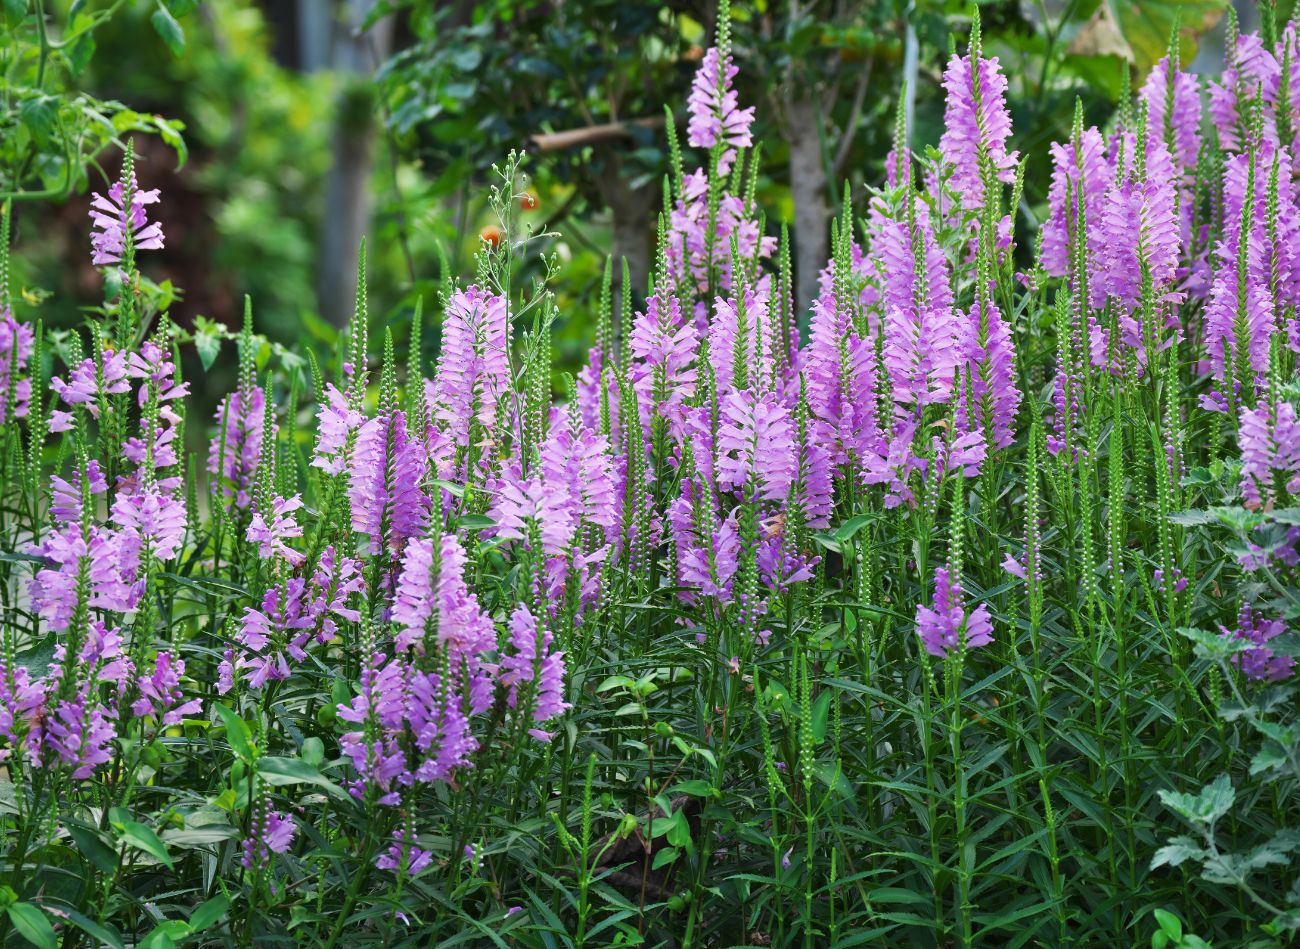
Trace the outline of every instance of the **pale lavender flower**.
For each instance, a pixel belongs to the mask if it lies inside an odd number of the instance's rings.
[[[186,526],[186,506],[160,484],[149,486],[139,486],[135,492],[117,494],[111,513],[111,519],[122,531],[122,536],[130,536],[138,543],[147,545],[152,555],[163,561],[174,559],[180,551]]]
[[[368,791],[376,794],[378,803],[389,806],[400,803],[400,786],[409,785],[413,779],[408,766],[407,757],[397,738],[397,732],[404,724],[408,675],[407,667],[399,661],[387,662],[382,653],[375,653],[361,673],[361,691],[350,702],[338,704],[337,711],[340,720],[361,726],[340,736],[340,750],[351,762],[358,775],[358,781],[349,786],[353,797],[362,798]]]
[[[755,288],[747,288],[743,299],[719,297],[715,298],[708,336],[709,344],[708,351],[719,396],[731,392],[735,387],[738,361],[748,386],[762,390],[771,388],[778,347],[781,343],[779,328],[770,309],[771,295],[771,277],[764,276]],[[742,320],[744,325],[744,339],[740,340]]]
[[[1220,146],[1233,152],[1243,148],[1249,103],[1257,97],[1264,103],[1263,132],[1266,140],[1276,143],[1276,128],[1274,112],[1280,77],[1280,68],[1277,60],[1257,34],[1240,34],[1234,50],[1228,51],[1229,58],[1218,80],[1209,81],[1209,113],[1218,133]]]
[[[447,304],[443,326],[442,349],[432,387],[434,418],[442,423],[455,445],[463,447],[468,444],[471,417],[488,433],[492,430],[499,404],[511,386],[508,348],[510,340],[506,299],[474,286],[454,292]]]
[[[976,303],[968,313],[968,356],[971,373],[971,398],[976,423],[987,433],[993,445],[1004,448],[1010,446],[1014,439],[1014,422],[1021,400],[1014,361],[1015,353],[1010,326],[996,305],[990,302],[984,310]]]
[[[413,649],[422,654],[434,644],[448,653],[453,671],[463,673],[465,678],[458,686],[466,691],[472,713],[477,714],[487,710],[492,701],[491,672],[482,655],[496,646],[496,633],[491,620],[480,606],[475,594],[469,590],[465,582],[466,554],[458,538],[451,532],[442,535],[436,574],[433,570],[433,543],[427,539],[413,539],[407,546],[398,580],[392,620],[401,627],[397,636],[398,649]],[[426,630],[433,630],[433,643],[425,644]]]
[[[1052,182],[1049,191],[1049,216],[1043,227],[1042,267],[1049,275],[1061,277],[1071,272],[1071,245],[1078,240],[1079,209],[1081,205],[1088,228],[1086,244],[1086,260],[1091,262],[1100,258],[1103,245],[1100,225],[1106,192],[1114,180],[1114,174],[1107,164],[1105,140],[1095,126],[1083,130],[1078,143],[1053,143],[1050,148],[1053,164]]]
[[[99,412],[98,399],[100,395],[112,395],[125,393],[130,390],[126,354],[105,348],[98,363],[94,357],[84,359],[78,366],[71,368],[67,382],[57,376],[50,379],[50,388],[58,394],[64,403],[71,405],[85,404],[91,415],[97,418]]]
[[[56,522],[66,524],[79,521],[82,513],[82,474],[80,470],[74,470],[71,476],[72,480],[68,481],[56,475],[51,476],[51,490],[50,513]],[[107,491],[107,482],[98,461],[92,458],[86,462],[86,479],[88,483],[88,492],[92,498]]]
[[[83,559],[87,562],[90,584],[89,606],[120,612],[133,612],[143,589],[138,577],[140,561],[140,538],[131,531],[105,531],[92,524],[87,538],[79,524],[71,523],[46,535],[41,543],[29,546],[28,551],[43,558],[47,565],[36,573],[30,585],[32,603],[53,631],[67,628],[77,603],[77,581]]]
[[[330,382],[325,385],[326,399],[318,409],[318,435],[312,465],[332,475],[338,475],[344,470],[347,460],[345,456],[349,436],[358,432],[366,420],[364,415],[349,406],[346,395]]]
[[[647,300],[645,311],[636,314],[630,333],[629,347],[635,360],[630,372],[641,414],[640,424],[648,431],[650,415],[656,414],[672,422],[680,420],[683,405],[693,396],[697,380],[695,363],[699,333],[693,321],[683,317],[677,297],[671,293],[656,290]]]
[[[247,676],[247,686],[258,690],[269,681],[282,681],[291,675],[289,659],[300,662],[306,658],[306,651],[316,620],[307,609],[305,593],[306,580],[294,577],[266,592],[260,609],[247,607],[235,637],[241,649],[234,664],[234,670]]]
[[[90,686],[81,689],[75,698],[59,702],[49,709],[41,733],[43,745],[47,752],[46,761],[51,762],[56,759],[71,768],[72,779],[79,780],[90,778],[99,766],[112,760],[110,745],[116,735],[116,723],[111,707],[96,705],[90,695]]]
[[[421,486],[427,471],[427,455],[419,441],[408,437],[405,413],[398,410],[366,423],[361,427],[351,459],[349,491],[353,530],[370,535],[370,551],[375,554],[386,548],[392,556],[399,554],[408,539],[423,533],[431,502]]]
[[[520,475],[517,462],[512,462],[493,485],[495,493],[488,515],[497,523],[496,535],[503,538],[525,540],[530,536],[530,524],[536,526],[542,543],[542,551],[548,556],[558,556],[566,552],[577,526],[568,491],[569,485],[552,482],[536,472],[525,478]]]
[[[50,680],[40,675],[33,679],[29,670],[23,666],[0,661],[0,763],[23,749],[27,742],[27,737],[45,706]]]
[[[471,733],[469,720],[462,705],[462,697],[449,689],[444,698],[440,678],[435,674],[416,674],[410,679],[407,727],[416,737],[414,746],[419,755],[412,772],[412,780],[426,782],[450,781],[457,769],[470,766],[472,753],[478,749],[478,741]]]

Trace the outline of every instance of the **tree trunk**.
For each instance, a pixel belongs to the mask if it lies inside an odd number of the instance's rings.
[[[332,149],[334,161],[327,176],[317,285],[320,311],[330,324],[344,327],[354,310],[359,245],[369,226],[372,201],[369,187],[378,137],[377,104],[369,76],[388,54],[393,30],[392,16],[379,21],[366,34],[357,31],[375,0],[346,0],[346,22],[340,23],[331,52],[331,65],[341,73],[354,75],[339,92]]]
[[[830,214],[826,198],[827,185],[818,130],[819,107],[816,99],[804,92],[786,102],[786,121],[789,146],[789,175],[795,215],[794,227],[795,313],[801,326],[805,324],[807,311],[818,293],[818,275],[828,260],[828,230]]]
[[[653,219],[658,203],[656,190],[648,186],[634,188],[629,185],[619,162],[611,158],[608,171],[597,180],[597,187],[612,215],[614,274],[614,299],[619,301],[621,293],[621,260],[626,257],[634,307],[639,306],[644,299],[650,274],[652,255]]]

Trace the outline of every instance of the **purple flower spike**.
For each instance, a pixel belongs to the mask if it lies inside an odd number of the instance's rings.
[[[916,616],[917,631],[927,652],[934,656],[945,657],[954,649],[964,648],[969,649],[987,645],[993,641],[991,619],[987,606],[982,604],[968,614],[963,604],[960,583],[950,579],[948,568],[941,567],[934,570],[934,593],[932,607],[918,606]]]
[[[1258,611],[1248,604],[1241,607],[1236,630],[1220,627],[1221,635],[1229,639],[1248,641],[1254,646],[1234,655],[1231,660],[1248,678],[1259,681],[1277,682],[1290,677],[1294,671],[1295,660],[1288,656],[1278,656],[1266,643],[1287,631],[1283,620],[1268,620]]]
[[[727,146],[719,160],[718,173],[724,176],[728,173],[735,156],[735,149],[750,146],[752,142],[750,130],[754,117],[754,107],[739,109],[738,96],[731,84],[739,70],[732,62],[729,53],[724,58],[717,48],[713,47],[706,52],[693,81],[688,103],[690,118],[688,128],[688,142],[692,147],[711,148],[719,143]]]
[[[985,152],[998,180],[1008,184],[1014,181],[1018,152],[1007,152],[1006,144],[1011,134],[1011,122],[1005,99],[1007,79],[1001,72],[997,58],[980,58],[973,64],[970,55],[951,58],[944,73],[943,84],[947,93],[944,132],[940,140],[940,149],[945,161],[953,169],[952,184],[961,196],[963,207],[978,208],[985,205],[984,184],[979,161],[981,149]]]
[[[112,265],[120,262],[125,251],[126,235],[131,234],[135,250],[162,249],[164,237],[160,224],[148,221],[144,206],[159,202],[159,189],[144,191],[137,189],[132,175],[130,202],[124,202],[125,190],[123,183],[119,181],[110,187],[107,198],[95,192],[89,215],[97,232],[92,235],[92,263],[96,266]]]
[[[412,836],[400,828],[393,833],[393,843],[376,858],[376,868],[398,872],[404,871],[409,878],[415,876],[432,864],[433,854],[414,845]]]
[[[543,628],[539,639],[537,622],[529,610],[521,606],[515,609],[510,620],[510,653],[501,660],[499,681],[509,689],[508,702],[511,708],[516,707],[522,683],[537,681],[532,701],[532,721],[541,724],[561,714],[571,706],[563,700],[563,686],[565,671],[562,652],[551,650],[552,636],[549,630]],[[540,741],[549,741],[552,735],[534,727],[528,733]]]
[[[241,863],[247,870],[260,871],[269,866],[272,854],[283,854],[289,850],[296,832],[296,828],[291,818],[281,812],[267,809],[254,822],[251,835],[243,841]]]

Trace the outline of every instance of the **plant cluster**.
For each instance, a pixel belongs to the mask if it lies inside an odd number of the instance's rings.
[[[1290,625],[1300,615],[1299,200],[1292,160],[1300,123],[1300,27],[1230,37],[1225,70],[1203,90],[1172,49],[1103,129],[1076,118],[1070,140],[1052,146],[1050,203],[1032,254],[1021,243],[1023,178],[1041,156],[1017,154],[998,60],[984,56],[978,24],[945,66],[946,125],[937,147],[914,151],[901,111],[886,180],[859,209],[846,196],[815,301],[796,298],[788,233],[771,234],[755,196],[763,151],[736,91],[727,4],[694,80],[683,141],[672,124],[655,266],[643,309],[607,266],[587,365],[557,399],[550,388],[557,260],[520,222],[528,193],[516,155],[498,167],[491,199],[501,224],[468,283],[445,282],[436,302],[440,355],[426,376],[417,309],[401,366],[392,326],[372,352],[364,273],[335,378],[284,357],[268,366],[249,311],[239,342],[238,382],[209,419],[188,414],[178,334],[135,259],[166,241],[128,152],[121,181],[92,203],[92,255],[106,276],[107,303],[58,346],[10,308],[6,265],[0,268],[0,549],[0,936],[41,946],[318,945],[713,946],[1287,944],[1300,926],[1300,738]],[[521,287],[523,260],[543,278]],[[207,451],[183,449],[197,428]]]

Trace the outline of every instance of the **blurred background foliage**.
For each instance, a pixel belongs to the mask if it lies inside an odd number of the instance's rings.
[[[693,71],[710,40],[716,4],[689,0],[260,0],[0,0],[5,23],[0,42],[0,191],[16,201],[14,305],[23,317],[66,327],[103,297],[89,260],[86,212],[91,194],[116,177],[126,136],[134,140],[142,186],[162,188],[166,249],[144,263],[149,276],[175,297],[171,318],[215,342],[240,321],[244,294],[252,296],[257,329],[290,351],[310,344],[328,358],[336,327],[351,314],[358,242],[366,234],[371,313],[398,324],[422,295],[435,314],[438,288],[448,276],[471,277],[476,246],[495,235],[487,200],[492,166],[514,149],[528,151],[529,192],[521,215],[559,259],[556,371],[575,370],[591,338],[590,308],[607,252],[629,257],[633,289],[644,287],[668,164],[665,104],[685,141],[685,103]],[[904,88],[915,147],[938,141],[943,105],[939,77],[953,37],[966,32],[972,7],[966,0],[758,0],[733,5],[742,104],[755,105],[764,172],[760,198],[772,233],[789,224],[805,300],[826,255],[828,222],[846,180],[860,202],[880,179]],[[1077,96],[1090,122],[1106,119],[1127,70],[1136,86],[1178,28],[1182,60],[1211,67],[1221,56],[1225,0],[1028,0],[981,3],[986,49],[1000,57],[1009,78],[1016,147],[1032,157],[1021,215],[1035,221],[1048,188],[1047,142],[1067,137]],[[232,348],[227,342],[197,387],[214,399],[230,385]],[[1243,29],[1255,22],[1254,4],[1244,5]]]

